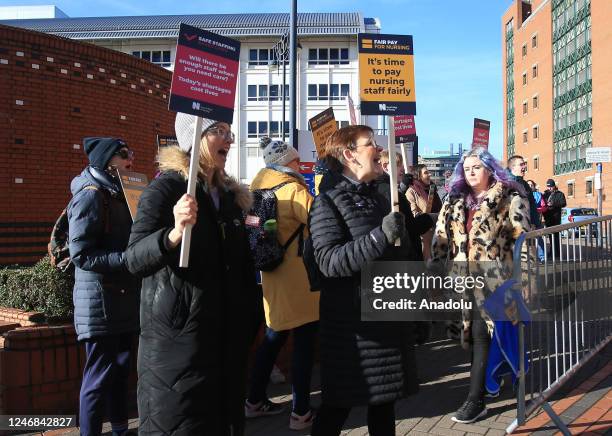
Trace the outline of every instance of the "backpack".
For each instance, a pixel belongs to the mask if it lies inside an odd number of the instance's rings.
[[[303,261],[307,275],[309,283],[310,289],[313,293],[321,290],[324,282],[324,277],[317,264],[314,253],[314,248],[311,235],[304,241],[303,257]]]
[[[53,227],[47,249],[51,265],[60,271],[72,275],[74,274],[74,265],[71,260],[69,250],[69,226],[68,211],[73,200],[70,200],[66,207],[62,210]],[[107,195],[103,193],[103,198],[105,214],[105,233],[110,233],[109,224],[110,224],[109,213],[110,208]],[[83,188],[90,190],[99,190],[96,186],[90,185]]]
[[[286,251],[296,237],[300,237],[298,248],[298,256],[302,256],[303,232],[305,225],[301,224],[292,234],[285,244],[281,245],[278,239],[277,232],[272,233],[264,231],[264,223],[269,220],[277,220],[277,199],[274,193],[289,182],[284,182],[271,189],[257,189],[252,192],[253,198],[253,205],[245,219],[245,225],[247,232],[250,249],[254,264],[256,270],[268,272],[277,268],[282,262]]]

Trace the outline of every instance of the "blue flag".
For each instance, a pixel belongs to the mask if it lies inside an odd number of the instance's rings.
[[[485,388],[491,394],[497,394],[500,389],[501,380],[504,375],[511,374],[513,383],[515,383],[518,376],[519,368],[519,322],[526,324],[530,321],[530,314],[520,292],[515,291],[513,287],[516,283],[515,279],[510,279],[497,288],[495,292],[484,301],[484,308],[494,322],[493,336],[489,352],[486,371]],[[525,353],[525,371],[528,371],[528,360]]]

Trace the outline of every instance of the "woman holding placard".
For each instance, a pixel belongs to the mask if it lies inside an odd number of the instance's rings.
[[[244,433],[244,405],[247,353],[254,335],[253,328],[258,296],[242,213],[250,208],[251,196],[248,190],[226,175],[224,167],[234,137],[228,124],[204,119],[200,144],[200,161],[195,199],[186,194],[189,169],[189,154],[194,135],[195,117],[179,113],[176,120],[176,130],[179,146],[161,148],[158,158],[160,174],[149,186],[141,197],[127,252],[128,269],[143,279],[141,302],[141,329],[138,365],[138,403],[141,435],[171,434],[176,435],[240,435]],[[184,228],[189,224],[193,225],[189,267],[179,268],[180,247]]]
[[[312,436],[338,436],[352,407],[368,406],[368,429],[372,436],[386,436],[395,434],[394,404],[396,400],[418,389],[412,342],[412,324],[407,322],[405,327],[361,321],[360,292],[360,273],[367,263],[376,260],[413,260],[404,217],[400,212],[390,212],[390,201],[378,192],[376,179],[384,173],[380,161],[382,149],[375,142],[372,128],[359,125],[342,128],[335,132],[326,146],[326,152],[337,175],[336,183],[316,198],[310,213],[309,224],[315,261],[323,277],[320,300],[320,360],[322,405],[315,419]],[[397,239],[402,239],[402,247],[393,247]]]

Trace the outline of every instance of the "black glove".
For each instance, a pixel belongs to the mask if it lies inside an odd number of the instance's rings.
[[[402,238],[406,234],[405,220],[404,215],[398,212],[391,212],[383,218],[382,225],[382,229],[389,243],[392,244],[397,240]]]

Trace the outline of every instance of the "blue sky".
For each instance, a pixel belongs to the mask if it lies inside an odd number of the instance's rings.
[[[476,0],[469,2],[454,0],[298,0],[299,12],[332,12],[361,11],[365,17],[379,17],[383,33],[412,34],[414,39],[417,110],[416,124],[419,137],[420,151],[449,149],[451,143],[463,143],[466,148],[471,142],[474,117],[491,120],[490,150],[498,157],[502,156],[503,112],[501,34],[501,16],[512,0]],[[130,0],[30,0],[12,1],[0,0],[0,5],[17,5],[54,4],[70,16],[92,16],[263,12],[289,12],[290,0],[239,0],[209,1],[183,0],[179,1],[157,0],[138,1]]]

